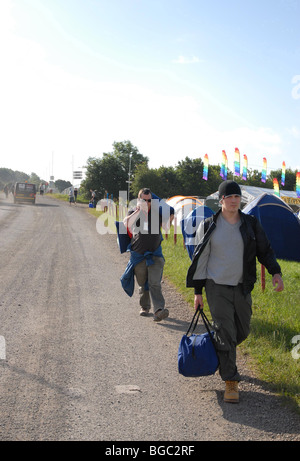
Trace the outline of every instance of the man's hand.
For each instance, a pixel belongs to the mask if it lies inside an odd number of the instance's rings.
[[[138,199],[137,202],[137,209],[140,210],[145,211],[143,212],[148,213],[148,208],[147,203],[146,201],[142,199]]]
[[[198,294],[197,293],[194,297],[194,306],[195,310],[197,309],[200,304],[200,309],[203,309],[204,308],[203,297],[202,295]]]
[[[284,284],[282,279],[280,275],[281,274],[274,274],[272,278],[273,287],[275,287],[275,291],[278,292],[279,292],[283,291],[284,287]]]

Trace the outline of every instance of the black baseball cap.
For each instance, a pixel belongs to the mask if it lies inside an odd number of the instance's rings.
[[[219,194],[219,199],[223,198],[221,197],[226,197],[230,195],[240,195],[241,197],[241,191],[240,187],[235,181],[231,180],[226,180],[221,183],[218,190]]]

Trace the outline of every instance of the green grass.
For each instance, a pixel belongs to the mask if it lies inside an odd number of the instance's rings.
[[[49,194],[45,194],[49,197],[50,197],[64,201],[69,201],[69,195],[67,194],[53,193]],[[89,202],[90,201],[79,194],[77,197],[77,203],[84,203],[88,204]]]
[[[282,293],[274,293],[271,277],[266,270],[266,288],[262,291],[260,279],[260,264],[257,264],[257,282],[252,293],[252,308],[253,312],[250,335],[239,348],[242,353],[248,356],[250,365],[255,371],[256,377],[265,382],[275,392],[291,401],[300,413],[300,358],[294,358],[300,355],[299,343],[300,339],[300,263],[284,261],[280,260],[285,288]],[[163,251],[166,261],[164,271],[164,275],[176,288],[191,305],[191,313],[193,308],[193,289],[185,287],[186,275],[190,262],[187,252],[184,248],[182,234],[177,234],[177,241],[175,245],[172,231],[162,243]],[[207,313],[208,309],[204,293],[204,300]]]

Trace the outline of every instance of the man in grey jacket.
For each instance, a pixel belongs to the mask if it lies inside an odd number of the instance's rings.
[[[223,181],[219,188],[219,197],[222,208],[217,214],[201,222],[196,234],[196,245],[191,265],[187,275],[187,287],[194,287],[195,292],[194,303],[196,309],[199,305],[204,309],[202,290],[205,286],[206,297],[216,330],[217,347],[220,365],[219,370],[221,378],[225,381],[225,388],[224,401],[234,403],[239,402],[238,383],[240,379],[236,364],[236,347],[249,336],[252,310],[251,292],[256,280],[256,256],[272,276],[273,285],[277,292],[282,291],[284,287],[281,275],[281,269],[264,231],[256,218],[240,212],[241,190],[238,184],[233,181]]]

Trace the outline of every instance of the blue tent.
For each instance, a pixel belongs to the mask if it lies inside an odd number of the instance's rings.
[[[248,204],[242,211],[247,214],[256,216],[264,229],[269,239],[277,258],[292,261],[300,261],[300,220],[296,217],[292,208],[276,195],[264,193]]]
[[[183,236],[186,248],[190,258],[191,260],[193,255],[195,244],[194,240],[196,233],[196,231],[201,221],[210,216],[214,214],[214,213],[209,207],[205,206],[198,206],[188,214],[186,218],[182,219],[180,223]]]

